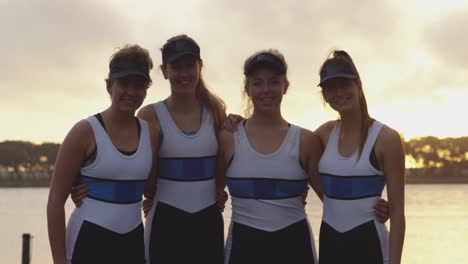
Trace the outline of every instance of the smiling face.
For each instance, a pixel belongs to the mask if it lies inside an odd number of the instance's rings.
[[[272,69],[266,68],[259,68],[253,72],[250,76],[247,76],[246,85],[245,84],[246,93],[252,101],[254,109],[254,112],[272,112],[279,111],[283,96],[286,92],[289,84],[285,76]]]
[[[352,79],[339,77],[328,80],[322,84],[322,91],[325,101],[336,111],[340,113],[344,113],[359,108],[360,104],[360,89],[356,81]]]
[[[171,85],[171,92],[179,94],[195,94],[195,89],[199,81],[200,77],[201,68],[202,64],[200,60],[192,56],[188,55],[180,58],[171,63],[162,65],[161,68],[165,79],[168,79]]]
[[[111,97],[112,102],[112,106],[122,112],[129,113],[134,113],[142,104],[147,94],[148,82],[146,79],[138,76],[129,76],[113,80],[107,80],[107,90]]]

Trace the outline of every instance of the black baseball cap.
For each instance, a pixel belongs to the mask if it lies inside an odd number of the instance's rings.
[[[244,74],[247,75],[251,74],[254,68],[259,64],[267,64],[272,66],[278,70],[282,74],[286,74],[287,70],[287,65],[282,56],[279,52],[275,52],[272,50],[268,50],[266,51],[262,51],[251,56],[246,62],[244,66]]]
[[[120,59],[109,64],[109,79],[117,79],[129,76],[139,76],[144,78],[148,81],[152,81],[149,74],[150,70],[148,65],[136,63],[136,62],[126,59]]]
[[[200,48],[196,42],[192,39],[188,37],[183,38],[175,39],[167,43],[164,47],[162,51],[162,58],[163,64],[169,64],[173,62],[177,59],[183,56],[190,55],[197,59],[201,60],[200,53]]]
[[[345,63],[337,61],[332,61],[324,65],[320,73],[320,83],[316,86],[321,86],[322,84],[328,80],[335,78],[339,78],[356,79],[358,78],[358,76],[352,65],[349,63]]]

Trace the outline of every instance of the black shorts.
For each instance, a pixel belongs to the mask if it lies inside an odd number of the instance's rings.
[[[319,250],[320,264],[350,263],[369,264],[379,264],[384,263],[383,260],[382,251],[378,234],[373,220],[372,220],[343,233],[338,232],[325,222],[322,221],[319,240]]]
[[[189,213],[164,203],[158,202],[155,209],[153,219],[151,225],[151,231],[148,244],[149,256],[151,264],[186,264],[190,263],[211,264],[223,264],[224,258],[224,226],[221,213],[217,206],[213,205],[198,212],[194,213]]]
[[[226,252],[229,264],[297,264],[314,264],[314,254],[311,240],[312,238],[307,221],[305,219],[277,231],[271,232],[258,229],[245,225],[233,222],[232,229],[231,247]]]
[[[83,221],[75,244],[71,264],[100,264],[104,263],[127,264],[145,264],[144,239],[144,235],[143,224],[141,224],[133,230],[124,234],[120,234],[112,231],[87,221]]]

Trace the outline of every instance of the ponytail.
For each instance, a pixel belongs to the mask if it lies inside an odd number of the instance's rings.
[[[211,114],[213,118],[214,127],[216,132],[221,128],[222,123],[226,117],[226,108],[225,104],[221,98],[217,96],[208,89],[201,75],[197,85],[195,89],[195,96],[207,109]]]
[[[335,50],[331,53],[333,53],[333,58],[341,57],[347,60],[353,64],[354,67],[354,63],[351,57],[346,51],[342,50]]]
[[[368,135],[368,131],[374,120],[375,119],[371,118],[368,112],[367,102],[366,101],[362,86],[362,82],[358,71],[350,55],[346,51],[342,50],[333,50],[330,54],[328,59],[324,62],[320,70],[321,73],[325,66],[331,63],[338,64],[345,64],[349,65],[353,69],[354,73],[357,77],[355,80],[357,84],[359,92],[359,98],[361,114],[360,141],[359,144],[359,148],[358,161],[360,158]]]
[[[200,73],[200,77],[198,82],[195,88],[195,95],[197,100],[211,113],[213,120],[214,126],[216,133],[217,133],[226,117],[226,108],[225,104],[222,99],[217,96],[210,91],[207,87]],[[173,46],[175,41],[184,41],[184,47],[186,48],[187,42],[190,47],[188,48],[192,54],[194,52],[202,68],[203,63],[199,55],[200,49],[198,45],[195,40],[184,34],[181,35],[178,35],[168,39],[161,49],[163,60],[163,64],[165,64],[165,52],[170,53],[173,49],[177,50],[179,48]]]

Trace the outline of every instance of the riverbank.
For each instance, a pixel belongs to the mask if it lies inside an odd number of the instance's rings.
[[[406,176],[406,184],[468,184],[468,177],[464,176],[446,177],[440,177],[420,176]]]
[[[36,188],[36,187],[40,188],[45,187],[49,187],[50,185],[50,180],[48,179],[35,179],[15,180],[9,180],[4,179],[0,180],[0,188],[32,188],[30,187]]]

